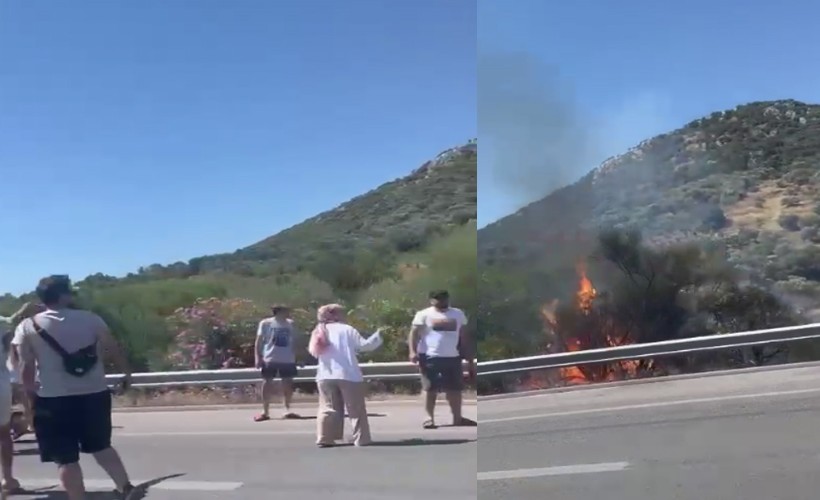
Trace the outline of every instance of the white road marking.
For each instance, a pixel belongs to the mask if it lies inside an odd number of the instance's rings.
[[[479,426],[487,424],[536,419],[541,419],[570,416],[624,411],[673,406],[731,401],[736,400],[754,399],[792,395],[820,393],[820,388],[804,389],[750,394],[719,396],[715,397],[665,401],[649,403],[586,409],[557,412],[524,415],[492,419],[479,419]]]
[[[193,481],[175,480],[170,479],[165,481],[161,481],[149,487],[150,490],[189,491],[231,491],[236,490],[244,485],[240,482]],[[59,488],[57,480],[39,479],[24,479],[18,479],[25,488]],[[111,480],[85,479],[86,488],[113,491],[114,485]],[[149,483],[154,480],[132,480],[133,484],[137,485],[145,483]]]
[[[477,481],[483,481],[529,478],[551,476],[583,474],[588,474],[606,472],[618,472],[626,470],[631,465],[627,462],[614,462],[610,463],[584,464],[527,469],[520,469],[501,471],[477,472]]]

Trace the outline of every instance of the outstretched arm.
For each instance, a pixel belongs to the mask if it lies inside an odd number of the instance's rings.
[[[365,353],[373,351],[377,349],[382,345],[382,341],[380,335],[380,331],[378,330],[366,340],[357,330],[355,334],[358,338],[357,351]]]

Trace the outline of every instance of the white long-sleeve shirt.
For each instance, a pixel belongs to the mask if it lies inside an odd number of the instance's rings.
[[[366,340],[353,326],[342,323],[331,323],[326,325],[328,344],[318,358],[316,380],[344,380],[354,382],[363,382],[363,376],[358,361],[357,353],[372,351],[380,346],[380,338],[375,335]]]

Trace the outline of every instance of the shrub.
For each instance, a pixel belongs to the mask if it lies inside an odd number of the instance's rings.
[[[799,220],[800,220],[798,216],[793,214],[787,215],[782,215],[778,218],[778,222],[781,227],[787,230],[792,231],[796,231],[800,229]]]
[[[709,208],[703,222],[705,227],[714,230],[720,230],[727,226],[728,221],[723,210],[718,205],[713,207]]]
[[[252,301],[241,299],[231,299],[225,300],[212,298],[197,300],[193,306],[179,309],[167,320],[176,342],[168,357],[169,364],[178,369],[210,369],[253,366],[255,335],[259,320],[265,315]]]
[[[782,206],[787,207],[795,207],[800,205],[801,201],[799,197],[793,196],[787,196],[782,199]]]

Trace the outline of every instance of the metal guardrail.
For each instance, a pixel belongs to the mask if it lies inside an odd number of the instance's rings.
[[[641,344],[634,344],[598,349],[594,349],[502,360],[478,362],[478,376],[482,377],[570,366],[677,355],[695,352],[720,350],[815,338],[820,337],[820,323],[754,331],[713,335]]]
[[[483,377],[570,366],[677,355],[695,352],[720,350],[815,338],[820,338],[820,323],[754,331],[696,337],[651,343],[623,345],[614,347],[483,362],[477,362],[478,377]],[[180,386],[193,386],[214,385],[223,386],[253,383],[260,379],[259,370],[251,368],[137,373],[132,376],[133,388],[160,388]],[[364,363],[360,365],[366,380],[419,380],[418,366],[408,362],[390,362],[386,363]],[[315,379],[316,366],[307,366],[299,370],[298,382],[308,382]],[[108,375],[109,382],[114,385],[122,378],[121,374]]]
[[[254,383],[260,381],[260,370],[253,368],[199,370],[164,372],[155,372],[133,373],[132,378],[132,386],[136,388],[163,388],[185,386],[224,386]],[[360,367],[366,380],[418,380],[420,376],[418,366],[409,362],[385,362],[381,363],[362,363]],[[294,381],[301,382],[307,382],[315,380],[316,365],[299,368],[299,375]],[[115,385],[122,379],[123,374],[111,374],[106,376],[110,384]]]

